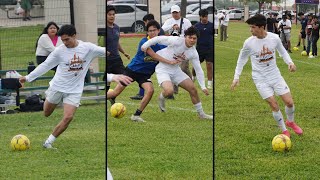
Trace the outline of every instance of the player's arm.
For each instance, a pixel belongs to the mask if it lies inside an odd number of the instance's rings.
[[[205,85],[205,79],[203,69],[202,69],[200,64],[199,57],[198,53],[192,53],[196,55],[192,58],[191,62],[195,71],[198,82],[202,90],[205,94],[205,95],[209,95],[209,93]]]
[[[231,90],[234,90],[237,85],[239,85],[239,79],[242,72],[244,66],[247,62],[250,54],[250,50],[245,41],[243,48],[240,51],[240,53],[237,61],[237,65],[235,69],[235,72],[233,81],[231,85]]]
[[[178,37],[174,36],[158,36],[156,37],[155,37],[151,39],[150,39],[141,46],[141,50],[145,52],[146,52],[147,48],[148,48],[153,45],[157,44],[157,43],[162,45],[166,45],[166,46],[174,44],[176,42],[177,42]]]
[[[60,51],[56,51],[58,50],[56,48],[47,58],[44,62],[37,66],[31,73],[26,76],[23,76],[19,78],[20,83],[23,83],[27,81],[27,82],[31,82],[37,78],[41,76],[59,64],[59,59],[58,55]]]
[[[130,55],[125,52],[120,43],[119,41],[118,45],[118,49],[121,53],[127,57],[127,59],[131,60],[130,59]]]
[[[169,64],[176,64],[181,62],[181,60],[179,59],[175,59],[171,60],[171,61],[166,59],[154,52],[152,48],[147,48],[146,53],[152,57],[152,59],[157,61]]]
[[[281,56],[282,56],[284,61],[288,66],[289,71],[292,72],[296,71],[296,67],[293,62],[290,56],[282,44],[282,43],[279,37],[276,39],[277,43],[277,47],[276,45],[277,50]]]
[[[108,74],[107,72],[107,82],[114,82],[119,83],[126,86],[132,83],[133,81],[133,79],[127,76],[119,74]]]

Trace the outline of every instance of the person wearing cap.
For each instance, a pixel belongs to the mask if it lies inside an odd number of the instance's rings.
[[[184,37],[184,31],[193,25],[191,23],[188,19],[181,17],[180,8],[178,5],[173,5],[171,8],[171,10],[172,18],[167,19],[164,23],[162,27],[162,28],[165,32],[169,32],[169,34],[173,36],[177,36]],[[190,73],[189,66],[189,61],[183,61],[180,66],[183,72],[184,72],[191,78],[192,78],[191,71]],[[179,87],[175,86],[175,94],[179,93],[178,92],[178,88]]]
[[[227,29],[229,21],[229,16],[226,12],[225,10],[222,11],[223,15],[220,18],[221,23],[220,26],[220,32],[221,30],[220,37],[220,41],[226,41],[227,39]]]

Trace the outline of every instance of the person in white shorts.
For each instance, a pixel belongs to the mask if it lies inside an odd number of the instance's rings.
[[[63,44],[55,48],[55,50],[49,55],[47,59],[28,75],[19,78],[20,83],[31,82],[44,74],[54,67],[58,66],[55,74],[53,78],[49,83],[49,87],[46,93],[46,99],[44,103],[44,113],[45,117],[50,116],[60,102],[63,102],[63,106],[64,112],[62,120],[59,123],[54,129],[52,133],[44,143],[43,148],[53,148],[52,145],[56,138],[65,131],[72,120],[77,108],[78,108],[84,87],[84,80],[89,67],[94,58],[105,56],[106,51],[105,47],[101,47],[89,42],[84,42],[76,39],[76,28],[72,25],[63,25],[58,32],[58,36],[60,36]]]
[[[231,90],[234,90],[239,83],[239,78],[244,66],[247,63],[249,55],[251,57],[252,71],[252,77],[258,91],[263,99],[265,99],[271,108],[273,116],[281,129],[283,134],[287,135],[290,139],[290,134],[286,127],[286,125],[294,130],[295,134],[301,135],[303,132],[301,128],[294,122],[294,103],[288,86],[282,76],[276,64],[276,51],[278,51],[288,66],[290,72],[295,72],[296,67],[286,50],[283,46],[278,35],[276,34],[265,31],[266,19],[264,15],[258,14],[245,21],[250,27],[251,34],[253,35],[244,42],[243,47],[240,52],[235,70],[234,79],[231,85]],[[280,96],[285,104],[285,110],[287,117],[286,123],[284,123],[284,119],[274,95],[274,93]]]
[[[198,36],[199,38],[199,33],[195,27],[191,26],[183,33],[185,33],[184,37],[172,36],[161,36],[155,37],[149,40],[142,45],[141,50],[146,52],[153,58],[157,60],[161,58],[165,58],[169,61],[173,61],[173,59],[181,61],[191,61],[196,73],[197,78],[200,86],[205,96],[210,94],[205,86],[204,73],[200,65],[199,56],[195,47],[194,46],[197,42]],[[182,71],[178,64],[170,64],[159,62],[155,70],[159,85],[162,87],[162,91],[159,97],[159,106],[162,112],[165,112],[165,97],[172,96],[174,91],[173,84],[178,85],[184,89],[189,92],[192,102],[199,115],[200,118],[205,119],[213,119],[213,115],[208,115],[204,113],[197,90],[193,82],[187,74]],[[149,47],[158,43],[167,46],[167,47],[156,52],[156,53]]]

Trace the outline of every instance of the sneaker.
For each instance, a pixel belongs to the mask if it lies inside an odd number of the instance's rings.
[[[204,113],[203,114],[199,114],[200,119],[208,119],[213,120],[213,116],[212,115],[208,115]]]
[[[55,148],[51,145],[53,144],[48,143],[44,143],[43,146],[44,148],[49,149],[58,149],[56,148]]]
[[[158,101],[158,103],[159,107],[162,112],[165,112],[165,99],[163,98],[162,100],[159,96]]]
[[[289,137],[290,139],[290,132],[287,130],[286,130],[281,133]]]
[[[137,96],[131,96],[130,98],[133,100],[142,100],[144,96],[142,96],[139,94],[135,95]]]
[[[287,126],[293,129],[293,130],[296,134],[301,135],[303,134],[303,130],[294,122],[291,122],[287,120],[286,123]]]
[[[131,118],[132,121],[137,122],[147,122],[145,121],[139,116],[132,115]]]
[[[315,58],[315,56],[311,55],[307,58]]]
[[[172,96],[168,96],[167,99],[169,99],[174,100],[174,98],[175,100],[174,95],[170,95]]]
[[[212,89],[212,85],[208,84],[207,88],[210,89]]]

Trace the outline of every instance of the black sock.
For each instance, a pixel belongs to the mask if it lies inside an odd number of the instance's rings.
[[[143,111],[141,111],[138,109],[137,109],[134,115],[136,116],[140,116],[142,112]]]

